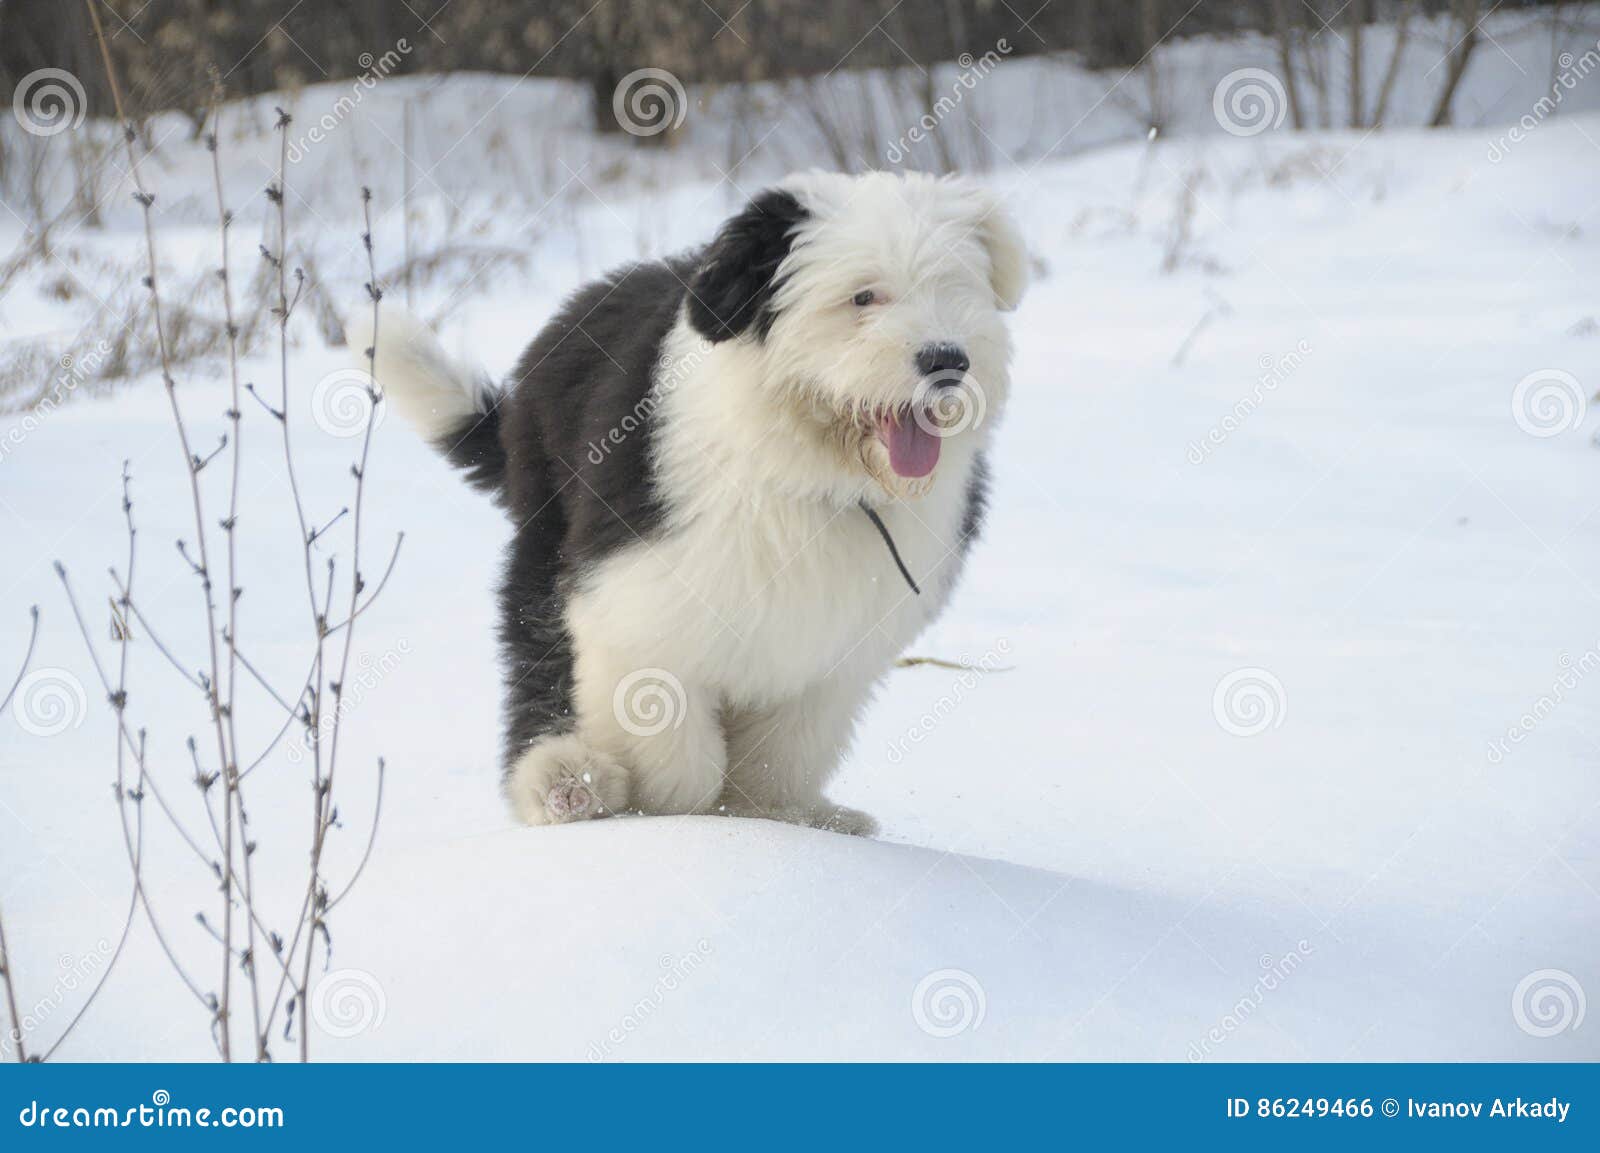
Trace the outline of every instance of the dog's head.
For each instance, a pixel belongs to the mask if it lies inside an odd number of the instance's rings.
[[[1004,404],[1010,344],[999,312],[1016,307],[1026,285],[1026,255],[1018,231],[991,193],[970,181],[921,175],[807,173],[757,196],[724,226],[702,256],[690,285],[689,320],[710,341],[742,340],[759,354],[761,383],[836,447],[840,469],[874,477],[891,496],[910,498],[925,492],[951,439],[979,437]]]

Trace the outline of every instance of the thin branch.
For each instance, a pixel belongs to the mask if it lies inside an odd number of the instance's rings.
[[[40,1060],[48,1061],[71,1035],[78,1024],[88,1013],[114,970],[124,951],[140,901],[140,884],[139,877],[142,864],[144,837],[143,806],[139,804],[135,826],[134,869],[135,877],[123,926],[115,949],[85,1001]],[[138,791],[142,794],[144,784],[143,759],[141,754]]]
[[[311,780],[313,796],[312,855],[306,889],[286,956],[293,959],[310,924],[297,995],[303,1003],[314,945],[320,880],[318,874],[322,825],[322,804],[326,785],[322,772],[322,711],[328,605],[332,591],[333,561],[329,560],[329,592],[319,607],[313,570],[312,550],[316,537],[311,531],[302,498],[293,454],[289,412],[288,325],[303,286],[303,276],[298,276],[294,298],[289,297],[287,282],[288,235],[286,206],[288,131],[292,118],[280,108],[275,125],[281,139],[275,183],[267,187],[267,198],[276,206],[278,254],[261,247],[262,254],[275,271],[278,301],[273,310],[279,326],[280,401],[278,415],[285,466],[297,520],[314,642],[313,668],[304,694],[308,701],[304,719],[311,756]],[[286,967],[267,1008],[265,1032],[269,1032],[286,987],[294,983]],[[306,1060],[308,1042],[303,1027],[299,1052]],[[292,998],[287,1011],[292,1014],[294,1002]]]
[[[378,775],[375,806],[368,841],[356,869],[342,890],[328,902],[326,912],[330,912],[347,897],[364,871],[371,857],[375,845],[382,808],[385,777],[385,760],[379,756],[377,763]]]
[[[395,545],[383,574],[370,596],[355,611],[352,616],[328,629],[328,634],[332,636],[363,615],[377,600],[384,590],[395,567],[406,534],[402,531],[397,534]]]
[[[234,754],[222,767],[226,803],[243,833],[247,819],[238,766],[235,721],[237,667],[242,659],[237,650],[238,628],[238,604],[242,590],[238,582],[236,544],[242,459],[240,379],[238,357],[238,328],[234,314],[229,258],[228,236],[233,214],[225,207],[219,146],[220,82],[213,72],[212,129],[206,144],[211,155],[221,257],[220,275],[228,337],[228,357],[230,380],[230,406],[227,414],[234,432],[228,517],[223,523],[227,545],[228,611],[224,635],[228,651],[226,702],[224,708],[228,733],[227,746]],[[252,843],[245,842],[243,900],[246,912],[247,954],[251,959],[248,971],[252,1009],[252,1028],[257,1060],[267,1060],[259,985],[253,961],[256,951]],[[232,872],[231,846],[226,858]],[[263,686],[266,680],[252,670]]]
[[[191,685],[204,693],[205,687],[201,679],[186,669],[167,644],[163,642],[155,629],[134,600],[128,596],[117,571],[111,568],[110,574],[121,595],[116,602],[120,608],[123,604],[144,630],[146,636],[179,674]],[[271,684],[242,651],[233,648],[230,633],[225,630],[223,638],[240,664],[286,713],[290,724],[299,717],[298,711]],[[227,710],[232,713],[231,702]]]
[[[234,654],[237,658],[238,662],[274,700],[281,707],[288,713],[291,718],[298,716],[295,706],[286,701],[273,687],[255,666],[245,657],[243,653],[235,649]]]
[[[280,422],[286,419],[285,413],[281,409],[273,407],[261,396],[253,384],[247,382],[244,387],[247,393],[257,401],[267,413]]]
[[[3,981],[9,1015],[11,1023],[10,1035],[16,1047],[16,1058],[19,1063],[26,1063],[28,1059],[26,1055],[23,1040],[22,1020],[18,1011],[12,970],[13,964],[6,940],[3,917],[0,917],[0,981]]]
[[[290,709],[284,723],[270,742],[257,756],[255,760],[240,773],[241,780],[247,777],[261,764],[267,759],[291,726],[297,721],[307,723],[309,716],[309,705],[303,705],[304,713]],[[299,700],[303,702],[312,688],[312,680],[315,674],[316,662],[314,657],[312,668],[308,673],[300,692]],[[254,674],[254,668],[240,655],[241,664]],[[263,679],[262,684],[271,693],[271,688]]]
[[[132,837],[126,827],[126,817],[123,813],[124,833],[133,870],[136,902],[144,908],[160,946],[179,975],[201,1004],[214,1011],[214,1007],[180,965],[150,905],[142,884],[143,807],[140,803],[146,794],[154,798],[184,842],[201,862],[215,873],[217,864],[204,851],[182,825],[147,771],[144,743],[144,735],[141,730],[134,757],[140,774],[137,790],[125,790],[122,781],[122,749],[119,743],[116,792],[119,799],[119,813],[122,813],[122,798],[126,796],[135,800],[138,814],[136,825],[137,837]],[[109,696],[112,692],[101,667],[63,567],[57,564],[57,572],[64,586],[81,634]],[[119,729],[124,743],[134,747],[120,709],[118,713]],[[257,930],[270,938],[278,938],[252,913]],[[298,993],[299,987],[293,981],[285,966],[285,976]],[[51,1053],[67,1037],[64,1032],[52,1048]],[[79,1016],[89,1007],[86,1003]],[[280,957],[280,966],[285,964]]]
[[[195,473],[201,472],[219,455],[225,450],[229,442],[226,434],[222,434],[219,439],[219,443],[216,449],[203,458],[196,456],[192,458],[192,468]]]
[[[925,656],[907,656],[896,660],[895,667],[900,668],[927,667],[935,667],[957,671],[998,672],[1014,671],[1014,666],[998,666],[991,668],[986,668],[979,664]]]
[[[5,935],[3,917],[0,917],[0,978],[3,982],[11,1026],[11,1036],[16,1048],[17,1062],[27,1062],[23,1041],[22,1021],[17,1008],[12,961]],[[39,630],[39,614],[38,605],[30,606],[31,625],[29,637],[17,676],[0,704],[0,714],[8,706],[25,677],[33,656]]]
[[[32,659],[40,627],[40,616],[38,606],[33,604],[30,608],[31,623],[29,637],[21,663],[15,679],[0,704],[0,714],[8,707],[26,675]]]
[[[312,545],[329,531],[349,513],[349,507],[343,508],[321,527],[312,530],[307,541],[307,545]]]
[[[280,425],[287,476],[299,527],[299,533],[304,553],[305,578],[314,623],[320,632],[324,626],[317,605],[310,547],[313,536],[306,516],[293,455],[289,414],[288,325],[294,302],[287,294],[286,265],[288,245],[285,189],[286,181],[288,137],[287,130],[292,121],[289,114],[277,108],[278,116],[275,126],[280,136],[280,153],[276,183],[267,188],[268,199],[277,206],[278,252],[275,256],[262,247],[262,254],[275,268],[279,303],[272,309],[279,322],[280,403],[276,413]]]
[[[210,859],[180,822],[146,770],[143,731],[136,742],[127,727],[125,679],[119,674],[119,687],[113,690],[92,640],[63,565],[58,561],[54,567],[66,592],[73,615],[91,658],[91,662],[116,714],[118,733],[115,789],[126,851],[134,871],[134,878],[140,901],[159,944],[183,983],[198,1000],[209,1008],[210,1002],[183,968],[169,945],[151,906],[139,872],[139,859],[127,821],[124,800],[130,797],[141,807],[145,794],[153,797],[182,840],[198,858],[209,866]],[[128,793],[124,781],[124,747],[134,753],[139,771],[139,785],[136,792]],[[126,638],[121,643],[125,651]]]
[[[355,488],[353,503],[352,562],[348,616],[350,627],[345,630],[337,678],[331,681],[334,698],[333,721],[326,776],[315,791],[317,822],[312,848],[308,893],[315,894],[321,886],[319,869],[334,810],[332,798],[343,717],[342,696],[347,677],[355,632],[354,623],[364,587],[360,564],[365,483],[374,426],[373,416],[382,397],[377,385],[375,359],[382,292],[377,282],[371,231],[371,189],[362,188],[364,232],[362,238],[368,261],[369,279],[366,285],[373,311],[372,346],[367,348],[369,402],[359,462],[353,469]],[[325,889],[320,910],[315,899],[310,907],[311,933],[303,959],[301,987],[308,987],[315,934],[320,926],[326,939],[326,926],[321,919],[327,910]],[[309,1031],[302,1026],[300,1044],[301,1061],[309,1060]]]
[[[130,596],[117,571],[112,567],[108,571],[120,594],[116,603],[119,609],[132,616],[142,627],[147,637],[180,675],[195,688],[204,693],[206,689],[201,679],[195,674],[186,669],[171,650],[160,638],[158,634]]]
[[[198,555],[196,566],[202,578],[210,663],[209,692],[219,763],[226,767],[232,764],[227,731],[217,693],[220,664],[217,642],[217,622],[208,555],[207,534],[197,456],[193,450],[177,397],[177,388],[158,284],[158,269],[152,208],[155,198],[143,182],[133,127],[124,116],[116,74],[95,0],[85,0],[103,59],[119,120],[124,125],[123,138],[128,161],[128,174],[135,187],[135,200],[141,205],[147,267],[145,283],[149,293],[165,389],[188,476]],[[217,1012],[219,1046],[224,1061],[231,1060],[230,1023],[232,958],[225,956]],[[232,806],[225,813],[229,866],[223,870],[224,935],[232,935]],[[124,701],[117,701],[119,712]]]

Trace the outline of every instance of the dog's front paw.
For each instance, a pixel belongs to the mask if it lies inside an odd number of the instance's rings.
[[[612,758],[591,749],[574,735],[543,738],[526,750],[512,766],[506,778],[506,790],[514,811],[526,824],[538,825],[566,823],[610,815],[621,810],[628,801],[628,781],[625,769]]]
[[[557,823],[578,820],[603,815],[604,804],[586,781],[565,776],[549,788],[544,799],[545,810],[551,821]]]
[[[812,806],[758,804],[739,793],[731,792],[723,797],[719,808],[725,815],[779,821],[847,835],[872,836],[878,832],[878,825],[874,818],[862,811],[823,800]]]

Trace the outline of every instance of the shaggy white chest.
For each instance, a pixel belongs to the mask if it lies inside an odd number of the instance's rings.
[[[956,477],[912,506],[892,506],[881,511],[901,554],[923,591],[916,596],[901,577],[885,544],[860,508],[835,509],[816,504],[734,501],[652,541],[638,543],[613,556],[591,575],[571,606],[575,627],[631,663],[664,668],[713,688],[731,702],[760,704],[787,697],[832,676],[848,680],[874,677],[917,633],[946,599],[956,563],[963,504]]]

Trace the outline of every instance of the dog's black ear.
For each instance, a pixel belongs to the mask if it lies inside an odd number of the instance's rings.
[[[738,214],[726,222],[704,252],[689,284],[688,317],[696,332],[713,343],[735,338],[754,326],[758,334],[765,337],[775,316],[770,307],[779,266],[789,253],[797,226],[809,215],[792,193],[774,189],[759,194]]]

